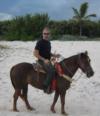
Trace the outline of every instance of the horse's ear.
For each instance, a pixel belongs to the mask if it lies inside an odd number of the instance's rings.
[[[85,54],[88,55],[88,51],[85,51]]]

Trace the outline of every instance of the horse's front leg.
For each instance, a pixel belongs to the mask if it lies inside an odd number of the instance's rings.
[[[51,106],[51,111],[54,113],[56,113],[55,108],[54,108],[59,96],[59,92],[56,91],[55,93],[53,102]]]
[[[60,94],[61,104],[61,113],[65,115],[67,115],[67,113],[65,111],[65,95],[66,93],[62,94]]]

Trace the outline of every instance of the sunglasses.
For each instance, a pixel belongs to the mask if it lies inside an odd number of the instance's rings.
[[[51,33],[42,33],[45,35],[49,35]]]

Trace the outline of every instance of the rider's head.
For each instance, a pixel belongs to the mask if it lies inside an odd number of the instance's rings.
[[[50,36],[50,29],[47,27],[45,27],[42,32],[43,39],[48,40]]]

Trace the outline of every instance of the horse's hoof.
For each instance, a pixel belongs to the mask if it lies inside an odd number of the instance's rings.
[[[56,113],[56,111],[54,110],[50,110],[53,112],[51,113]]]
[[[61,112],[62,115],[68,116],[69,115],[65,112]]]
[[[32,110],[31,111],[36,109],[32,107],[29,107],[28,110]]]
[[[19,110],[15,109],[12,110],[15,112],[19,112]]]
[[[51,113],[56,113],[55,109],[53,108],[49,109],[53,112]]]

